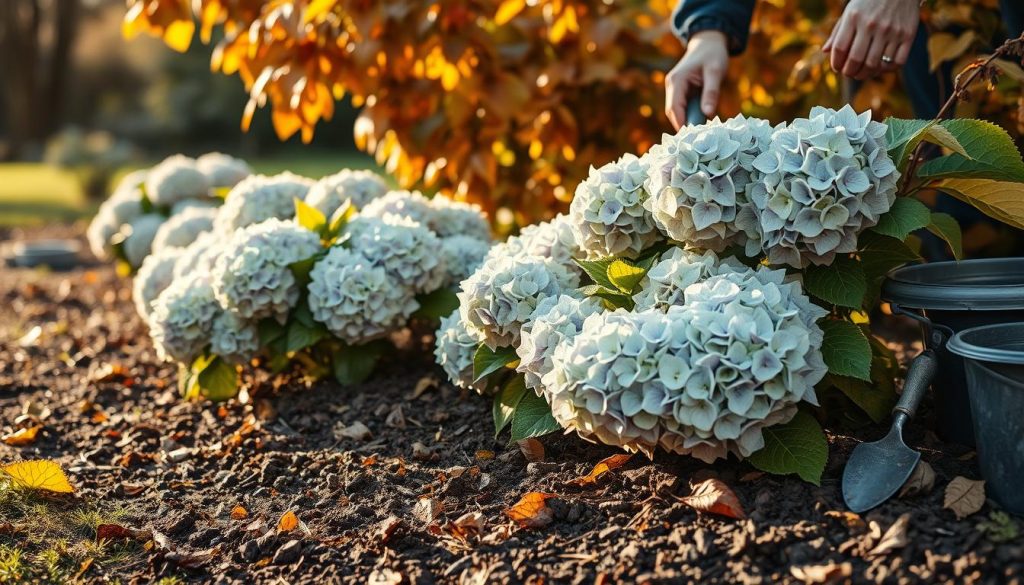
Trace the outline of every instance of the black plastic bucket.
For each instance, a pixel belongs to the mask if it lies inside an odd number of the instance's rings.
[[[921,322],[926,345],[936,351],[939,359],[939,370],[933,383],[937,417],[937,433],[946,440],[972,446],[975,441],[963,362],[961,358],[949,352],[944,343],[956,333],[974,327],[1012,322],[1024,322],[1024,258],[1006,258],[932,263],[904,267],[891,272],[883,285],[882,298],[893,306],[894,313],[907,315]]]
[[[980,469],[987,484],[989,496],[1011,513],[1024,515],[1024,437],[1024,323],[1011,323],[971,328],[960,332],[947,343],[949,351],[964,359]]]

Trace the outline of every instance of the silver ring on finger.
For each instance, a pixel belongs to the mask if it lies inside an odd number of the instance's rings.
[[[884,56],[881,56],[881,62],[885,64],[892,64],[893,62],[893,58],[886,55],[882,55]]]

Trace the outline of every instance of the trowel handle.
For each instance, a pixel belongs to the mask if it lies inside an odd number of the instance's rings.
[[[920,402],[935,376],[938,364],[934,350],[926,349],[916,356],[909,366],[903,390],[897,404],[893,410],[893,414],[902,413],[909,419],[913,416]]]
[[[690,96],[687,101],[686,112],[686,123],[689,125],[699,125],[707,122],[707,118],[702,110],[700,101],[701,99],[700,93]]]

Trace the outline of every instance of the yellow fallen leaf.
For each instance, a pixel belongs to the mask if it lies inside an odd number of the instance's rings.
[[[34,425],[34,426],[23,428],[3,436],[2,440],[5,444],[13,446],[23,446],[35,442],[38,432],[43,428],[42,425]]]
[[[514,505],[504,512],[522,528],[540,528],[550,523],[553,518],[553,511],[546,505],[546,500],[554,496],[554,494],[535,492],[528,492]]]
[[[49,460],[31,460],[18,462],[1,467],[0,470],[10,476],[16,484],[24,488],[48,491],[58,493],[73,493],[74,489],[61,468],[56,462]]]
[[[230,513],[230,518],[237,520],[244,519],[248,517],[248,512],[244,507],[240,505],[235,505],[232,509]]]
[[[286,511],[281,517],[278,524],[278,531],[287,532],[295,529],[298,525],[298,519],[296,515],[293,511]]]
[[[626,464],[632,456],[628,454],[617,454],[608,457],[598,462],[588,475],[571,480],[567,483],[571,485],[582,486],[595,484],[598,478],[610,471],[618,468]]]

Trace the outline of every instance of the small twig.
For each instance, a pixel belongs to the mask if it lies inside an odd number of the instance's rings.
[[[978,59],[969,65],[957,75],[952,93],[940,109],[933,120],[937,122],[945,119],[951,112],[952,108],[963,99],[967,90],[977,79],[983,73],[990,70],[993,61],[1006,55],[1020,43],[1024,42],[1024,33],[1020,37],[1008,40],[995,50],[991,55],[984,59]],[[921,189],[925,184],[919,185],[911,191],[908,187],[910,182],[909,177],[914,177],[915,172],[922,158],[922,151],[926,143],[922,141],[917,144],[911,156],[906,175],[908,179],[904,186],[902,195],[908,195]]]

